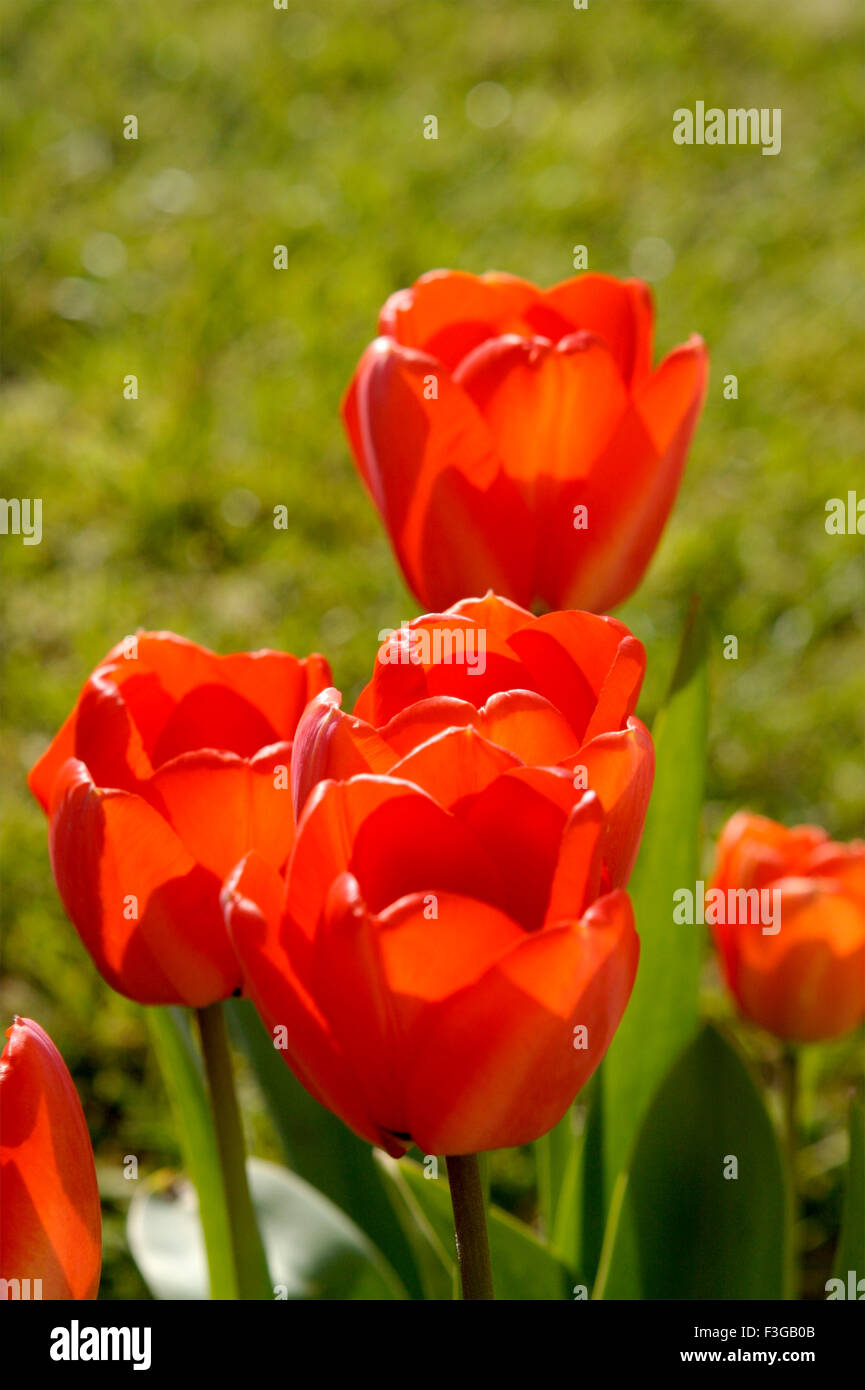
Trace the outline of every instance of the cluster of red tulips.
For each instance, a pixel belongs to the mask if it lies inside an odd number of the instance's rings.
[[[707,350],[696,337],[652,367],[652,307],[646,286],[589,273],[544,292],[512,276],[433,272],[389,300],[344,401],[344,420],[358,469],[390,536],[400,567],[426,613],[384,639],[353,712],[344,710],[325,657],[267,650],[222,657],[169,632],[141,632],[115,646],[85,682],[73,711],[29,777],[48,819],[51,866],[65,910],[108,985],[144,1005],[184,1004],[204,1014],[237,993],[250,998],[297,1079],[363,1139],[398,1158],[411,1148],[448,1157],[453,1183],[464,1181],[469,1155],[538,1140],[560,1121],[603,1058],[627,1007],[639,966],[639,928],[627,890],[652,789],[655,757],[650,733],[635,714],[647,655],[622,622],[599,614],[628,597],[643,576],[670,513],[707,386]],[[863,988],[865,847],[833,844],[823,832],[739,813],[719,842],[715,887],[780,889],[781,930],[770,935],[751,922],[716,927],[722,971],[741,1012],[783,1040],[818,1041],[851,1030],[865,1015]],[[93,1159],[80,1104],[59,1054],[36,1023],[16,1019],[2,1060],[2,1277],[42,1279],[43,1297],[95,1298],[99,1278],[100,1220]],[[465,1295],[490,1297],[482,1240],[462,1239]],[[453,1190],[457,1222],[466,1192]]]

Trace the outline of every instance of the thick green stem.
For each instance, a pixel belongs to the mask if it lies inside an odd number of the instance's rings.
[[[457,1249],[463,1300],[494,1300],[494,1294],[486,1218],[483,1185],[476,1155],[447,1156],[446,1162],[452,1201]]]
[[[197,1010],[205,1069],[229,1217],[232,1250],[239,1300],[271,1299],[273,1292],[247,1180],[245,1148],[240,1114],[235,1093],[232,1063],[224,1014],[221,1002]]]

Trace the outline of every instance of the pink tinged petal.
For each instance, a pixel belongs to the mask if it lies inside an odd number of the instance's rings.
[[[325,690],[310,701],[298,725],[292,752],[292,790],[296,814],[300,814],[310,793],[319,782],[326,779],[345,780],[354,775],[372,772],[388,772],[395,759],[393,752],[379,734],[363,720],[340,711],[341,693],[332,687]]]

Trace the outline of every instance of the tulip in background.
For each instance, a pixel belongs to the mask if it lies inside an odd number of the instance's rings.
[[[54,1300],[96,1299],[101,1268],[101,1215],[93,1153],[80,1101],[62,1057],[44,1030],[31,1019],[17,1017],[6,1034],[8,1040],[0,1060],[0,1279],[26,1285],[30,1297]]]
[[[865,1016],[865,843],[860,841],[845,845],[832,842],[821,828],[806,825],[790,829],[761,816],[739,812],[726,825],[718,841],[716,869],[709,890],[777,890],[780,895],[780,931],[765,934],[760,924],[722,923],[713,928],[726,980],[743,1014],[786,1042],[812,1042],[839,1037],[859,1025]]]
[[[239,986],[239,973],[219,909],[219,892],[224,877],[245,853],[254,848],[277,870],[284,864],[295,835],[287,773],[296,725],[309,697],[331,684],[326,660],[271,651],[220,656],[168,632],[142,632],[114,647],[84,685],[73,712],[30,774],[29,785],[49,817],[52,868],[65,909],[104,978],[114,989],[142,1003],[183,1003],[200,1008],[230,995]]]
[[[541,766],[558,768],[560,794],[575,803],[588,788],[597,793],[604,811],[603,855],[605,887],[625,887],[636,856],[654,775],[654,750],[646,727],[633,715],[646,666],[643,646],[619,621],[578,612],[562,612],[539,618],[490,593],[484,599],[466,599],[443,614],[421,616],[388,638],[379,650],[372,679],[357,700],[353,716],[339,710],[340,692],[330,689],[313,698],[299,724],[293,752],[292,776],[298,815],[314,784],[325,778],[341,779],[364,772],[381,773],[416,783],[434,795],[457,792],[460,782],[469,776],[469,758],[497,767],[507,753],[511,768]],[[466,653],[484,656],[472,666],[465,658]]]
[[[603,613],[624,600],[637,586],[656,548],[676,495],[705,392],[708,367],[705,345],[696,335],[652,369],[653,310],[649,290],[641,281],[585,274],[544,291],[514,276],[437,270],[390,297],[379,315],[379,336],[364,352],[342,406],[345,426],[359,472],[384,522],[408,584],[423,606],[439,611],[469,593],[491,589],[527,607],[535,600],[552,609],[580,608]]]

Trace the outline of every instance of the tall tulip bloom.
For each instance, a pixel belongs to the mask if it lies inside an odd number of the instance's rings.
[[[764,817],[739,812],[727,823],[718,841],[715,873],[708,890],[721,889],[729,902],[731,892],[761,890],[777,891],[780,905],[780,929],[767,931],[758,923],[730,923],[730,912],[713,928],[727,983],[744,1015],[780,1038],[795,1043],[837,1038],[858,1025],[865,1016],[865,843],[859,841],[846,845],[832,842],[821,828],[806,825],[789,829]]]
[[[579,612],[559,612],[539,618],[490,593],[484,599],[466,599],[444,613],[421,616],[384,638],[371,680],[358,699],[352,715],[339,710],[339,691],[326,690],[311,701],[299,724],[293,752],[292,777],[298,813],[316,782],[370,772],[405,779],[435,793],[446,774],[456,787],[466,774],[466,751],[494,762],[507,753],[511,766],[557,768],[561,793],[576,803],[587,788],[597,793],[603,810],[604,886],[625,887],[637,852],[654,774],[654,752],[648,730],[633,714],[646,666],[643,645],[617,620]]]
[[[553,769],[526,768],[466,726],[423,787],[396,777],[362,775],[318,784],[305,804],[285,883],[258,855],[249,855],[227,882],[223,901],[246,987],[288,1063],[308,1090],[363,1137],[396,1156],[414,1141],[427,1153],[458,1155],[531,1141],[553,1127],[600,1062],[621,1018],[633,984],[639,951],[630,902],[621,889],[600,896],[603,813],[594,792],[573,805],[570,783]]]
[[[0,1060],[0,1276],[5,1280],[29,1281],[29,1296],[52,1300],[95,1299],[98,1290],[101,1262],[101,1214],[93,1154],[81,1104],[62,1057],[44,1030],[31,1019],[17,1017],[6,1033],[7,1042]]]
[[[425,607],[440,611],[465,594],[492,588],[526,607],[537,598],[550,609],[609,610],[633,592],[651,559],[674,501],[706,389],[708,353],[696,335],[652,369],[653,310],[649,290],[642,282],[586,273],[545,291],[513,276],[437,270],[389,298],[379,316],[379,336],[364,352],[342,405],[345,425],[357,467],[388,531],[408,585]]]
[[[241,980],[219,906],[221,881],[242,856],[254,847],[276,870],[284,864],[295,836],[288,776],[294,730],[309,697],[330,684],[330,672],[325,659],[268,651],[220,656],[168,632],[143,632],[113,648],[85,683],[72,714],[30,774],[30,787],[49,816],[52,870],[66,911],[104,978],[114,989],[144,1004],[184,1003],[200,1008],[232,994]]]

